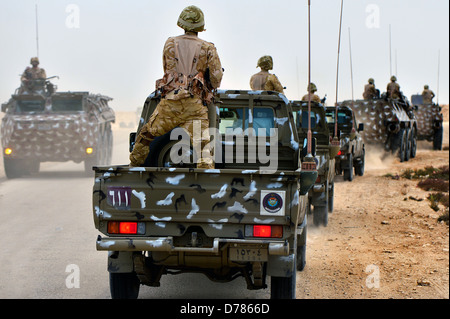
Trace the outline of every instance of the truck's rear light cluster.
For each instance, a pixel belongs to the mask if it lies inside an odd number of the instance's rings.
[[[139,222],[127,222],[109,221],[108,224],[108,233],[111,234],[136,234],[141,235],[145,234],[145,223]]]
[[[279,225],[247,225],[245,229],[245,236],[249,237],[270,238],[282,238],[283,234],[283,226]]]

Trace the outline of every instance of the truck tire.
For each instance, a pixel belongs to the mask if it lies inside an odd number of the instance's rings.
[[[355,166],[355,174],[358,176],[362,176],[364,175],[365,165],[365,150],[363,150],[363,155],[357,160],[357,164]]]
[[[136,274],[134,273],[109,273],[110,285],[110,291],[112,299],[137,299],[139,294],[140,282]]]
[[[4,158],[6,157],[3,158],[4,162],[4,168],[6,176],[8,179],[17,178],[23,176],[26,172],[25,173],[25,168],[23,164],[23,160],[18,159]]]
[[[405,161],[405,157],[407,145],[407,133],[405,129],[401,129],[399,133],[398,134],[398,140],[397,140],[399,144],[398,145],[398,156],[400,160],[400,162],[404,162]]]
[[[443,136],[443,127],[442,124],[440,128],[435,130],[433,138],[433,150],[442,150]]]
[[[305,266],[306,266],[306,251],[307,231],[307,222],[306,222],[304,227],[303,228],[302,234],[297,236],[297,254],[296,258],[297,258],[296,262],[297,270],[299,271],[303,271]],[[306,220],[307,216],[305,216]]]
[[[353,173],[353,157],[351,153],[348,155],[347,162],[347,163],[343,169],[343,174],[345,182],[346,181],[352,181],[354,176]]]
[[[334,181],[330,184],[329,188],[328,197],[328,209],[329,213],[332,213],[334,209]]]
[[[290,277],[277,277],[271,276],[271,299],[296,299],[296,270],[298,268],[294,264],[294,271]]]
[[[416,157],[417,149],[417,132],[415,127],[414,126],[411,130],[411,152],[410,156],[411,158],[415,158]]]

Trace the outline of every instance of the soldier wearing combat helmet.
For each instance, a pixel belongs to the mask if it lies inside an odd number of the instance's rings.
[[[271,56],[265,56],[261,57],[258,61],[257,66],[261,68],[261,71],[253,75],[250,80],[250,86],[252,90],[259,90],[274,91],[284,93],[283,87],[278,79],[275,74],[268,73],[270,72],[268,71],[273,69],[273,60]]]
[[[430,105],[434,103],[432,101],[435,96],[434,92],[430,90],[428,85],[425,85],[422,94],[423,100],[423,104],[428,104]]]
[[[364,99],[367,100],[375,99],[377,96],[377,92],[376,88],[374,84],[374,80],[375,79],[371,78],[368,80],[368,84],[365,85],[363,96]]]
[[[39,63],[39,59],[37,57],[33,57],[32,59],[31,57],[30,63],[33,67],[27,67],[23,73],[21,77],[21,84],[20,92],[26,91],[27,90],[32,91],[36,80],[44,80],[47,78],[45,70],[42,68],[38,67]]]
[[[321,100],[319,96],[314,93],[317,91],[317,88],[315,84],[314,83],[310,83],[310,84],[307,88],[308,92],[310,92],[311,96],[311,101],[318,103],[321,103]],[[303,96],[302,101],[309,101],[309,94],[307,94]]]
[[[136,143],[130,156],[131,166],[139,166],[144,163],[149,153],[149,145],[156,137],[161,136],[177,127],[186,129],[190,136],[195,150],[197,145],[201,144],[202,154],[198,154],[197,168],[214,168],[214,164],[209,150],[210,134],[203,134],[205,130],[209,128],[208,111],[207,105],[212,101],[213,93],[220,85],[223,74],[220,60],[214,44],[198,38],[198,32],[204,31],[204,14],[197,6],[188,6],[180,14],[177,25],[186,31],[182,36],[171,37],[166,41],[163,51],[163,59],[164,77],[156,82],[156,89],[160,91],[162,98],[149,120],[141,129],[136,139]],[[200,121],[201,131],[193,135],[194,124],[196,120]],[[201,140],[193,140],[194,136],[201,136]]]
[[[391,81],[387,86],[387,97],[393,99],[400,99],[402,98],[402,94],[400,91],[400,87],[398,83],[396,82],[397,80],[398,79],[394,76],[391,77]]]

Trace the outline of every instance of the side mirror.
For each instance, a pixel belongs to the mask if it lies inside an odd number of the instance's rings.
[[[137,134],[136,132],[132,132],[131,134],[130,132],[129,139],[129,152],[131,153],[133,150],[135,143]]]
[[[358,131],[360,132],[364,130],[364,123],[359,123],[358,127]]]

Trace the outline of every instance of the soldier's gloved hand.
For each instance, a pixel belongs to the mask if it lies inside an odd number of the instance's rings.
[[[142,165],[147,157],[149,153],[149,146],[144,146],[144,145],[140,143],[136,143],[134,146],[133,150],[130,155],[130,166],[134,167],[138,167]]]

